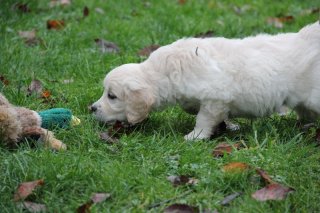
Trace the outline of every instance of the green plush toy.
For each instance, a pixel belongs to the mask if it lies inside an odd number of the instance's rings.
[[[63,108],[55,108],[51,109],[38,112],[40,116],[42,121],[41,123],[41,127],[47,129],[52,129],[57,127],[62,128],[66,128],[70,126],[74,126],[80,124],[80,119],[72,115],[72,114],[71,110]]]

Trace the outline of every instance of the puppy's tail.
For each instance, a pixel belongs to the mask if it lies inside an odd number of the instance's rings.
[[[306,26],[299,31],[299,35],[305,39],[316,41],[318,41],[319,44],[320,42],[320,21],[318,21],[314,23]]]

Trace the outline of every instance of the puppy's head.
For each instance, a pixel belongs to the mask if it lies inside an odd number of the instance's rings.
[[[102,97],[91,106],[91,110],[96,118],[102,122],[111,123],[118,120],[128,122],[131,124],[135,124],[145,119],[148,115],[155,100],[152,92],[151,87],[143,77],[143,72],[141,69],[139,64],[126,64],[114,69],[105,77],[104,84],[104,91]]]

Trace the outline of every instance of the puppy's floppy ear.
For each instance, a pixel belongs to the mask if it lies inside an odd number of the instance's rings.
[[[146,85],[142,85],[141,83],[134,81],[128,81],[128,85],[125,89],[126,114],[127,119],[129,123],[134,124],[138,123],[145,119],[148,115],[151,109],[151,108],[155,101],[155,99],[151,90],[150,86]]]

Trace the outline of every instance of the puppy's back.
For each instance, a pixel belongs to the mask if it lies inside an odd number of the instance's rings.
[[[320,20],[318,23],[318,21],[314,23],[306,26],[299,31],[299,35],[303,38],[305,39],[309,39],[313,41],[314,42],[318,42],[316,43],[320,44]]]

